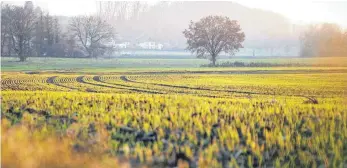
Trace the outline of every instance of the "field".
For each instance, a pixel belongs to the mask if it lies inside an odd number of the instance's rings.
[[[118,68],[115,59],[104,65],[107,60],[95,60],[86,65],[77,61],[71,62],[65,60],[49,59],[41,68],[36,67],[41,59],[34,59],[23,65],[17,65],[7,57],[2,63],[1,85],[2,151],[2,167],[73,167],[291,167],[347,167],[347,67],[342,60],[322,59],[312,63],[306,59],[296,58],[294,62],[311,63],[312,67],[240,68],[195,68],[177,67],[172,64],[167,68],[163,67],[163,62],[129,70],[130,63]],[[186,62],[189,66],[197,63],[192,60]],[[121,62],[135,62],[135,60],[117,60]],[[58,61],[55,65],[47,66],[54,61]],[[276,62],[288,62],[288,58]],[[138,60],[136,64],[146,64]]]
[[[188,56],[186,60],[181,57],[177,59],[168,59],[164,57],[159,57],[159,58],[148,56],[148,58],[126,58],[104,59],[59,58],[47,58],[29,57],[27,62],[18,62],[18,58],[2,57],[1,60],[1,71],[31,71],[54,70],[74,71],[101,72],[99,71],[108,72],[130,71],[147,70],[154,70],[158,71],[171,69],[175,70],[200,69],[199,67],[203,64],[209,64],[208,60],[204,59],[193,59]],[[256,63],[296,64],[319,67],[333,66],[336,67],[347,67],[347,57],[337,57],[329,58],[331,57],[319,58],[305,58],[291,57],[287,58],[275,57],[274,58],[268,57],[244,58],[240,57],[236,57],[231,59],[219,59],[216,63],[223,62],[235,62],[235,61],[247,63],[253,62]]]

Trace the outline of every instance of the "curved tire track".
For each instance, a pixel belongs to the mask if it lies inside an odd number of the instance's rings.
[[[83,78],[86,76],[80,76],[76,78],[76,80],[77,82],[91,85],[102,87],[112,88],[119,89],[123,89],[123,88],[111,86],[100,84],[93,83],[84,81]]]
[[[119,89],[127,90],[137,92],[149,93],[154,94],[161,94],[163,93],[157,92],[149,91],[137,89],[131,88],[124,88],[113,86],[106,85],[102,84],[98,84],[89,82],[87,82],[83,80],[84,76],[80,76],[76,78],[77,82],[84,83],[84,84],[88,84],[96,86],[103,87]],[[98,82],[105,83],[107,83],[100,80],[100,76],[94,76],[93,79],[94,80]],[[126,86],[125,84],[124,86]],[[128,85],[127,87],[129,87]]]
[[[263,95],[272,96],[275,94],[268,93],[252,92],[244,91],[230,90],[226,90],[212,89],[206,88],[192,87],[186,86],[170,85],[168,84],[152,83],[141,82],[137,81],[128,79],[126,76],[121,76],[120,79],[126,82],[130,82],[144,84],[150,84],[160,86],[176,88],[187,89],[197,90],[212,91],[222,92],[233,93],[245,94],[252,95]],[[279,94],[278,96],[292,96],[305,98],[311,100],[315,98],[313,96],[297,95],[283,95]]]
[[[132,86],[120,84],[110,83],[103,81],[102,81],[100,76],[94,76],[93,79],[94,80],[98,82],[107,84],[119,86],[126,87],[134,87]]]
[[[154,83],[150,83],[140,82],[128,79],[126,76],[121,76],[120,79],[126,82],[129,82],[145,84],[150,84],[160,86],[176,88],[186,89],[199,90],[211,91],[228,92],[234,93],[249,94],[263,94],[261,93],[252,92],[242,91],[225,90],[212,89],[206,88],[193,87],[185,86],[172,85],[166,84]],[[268,94],[271,95],[273,94]]]
[[[46,81],[47,83],[62,87],[70,89],[78,89],[76,88],[70,87],[63,85],[62,85],[58,83],[54,82],[55,78],[59,77],[57,76],[51,76],[53,77],[48,77]]]

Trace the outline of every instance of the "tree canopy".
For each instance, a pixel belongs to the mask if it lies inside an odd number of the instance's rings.
[[[232,20],[227,17],[221,16],[208,16],[201,19],[197,22],[191,21],[189,28],[183,31],[183,33],[187,40],[187,50],[191,51],[191,52],[196,54],[198,58],[207,58],[215,65],[217,57],[221,52],[230,53],[228,54],[232,55],[240,49],[238,48],[243,48],[242,43],[245,39],[245,34],[241,30],[240,26],[236,20]]]

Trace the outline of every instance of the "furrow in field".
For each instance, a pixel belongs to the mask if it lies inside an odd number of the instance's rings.
[[[112,88],[126,90],[136,92],[148,93],[155,94],[161,94],[160,92],[156,92],[152,91],[142,90],[134,88],[124,88],[126,87],[130,87],[126,85],[111,86],[110,84],[109,84],[100,80],[100,76],[95,76],[91,79],[94,81],[99,82],[99,83],[95,83],[89,82],[85,80],[84,81],[85,76],[80,76],[76,78],[77,82],[88,84],[101,87]],[[105,84],[98,84],[100,83],[104,83]],[[119,87],[120,86],[122,87]]]
[[[120,78],[123,82],[127,83],[132,83],[149,87],[149,86],[158,90],[168,93],[174,94],[178,94],[187,95],[187,94],[201,97],[218,98],[230,98],[234,96],[236,95],[226,94],[220,94],[220,92],[212,90],[201,90],[203,89],[197,90],[191,89],[188,87],[169,87],[169,85],[155,85],[151,83],[141,82],[140,82],[133,80],[130,79],[125,76],[120,76]],[[134,76],[135,78],[139,77],[143,77],[141,76]],[[243,97],[245,97],[248,95],[243,94]]]
[[[197,87],[193,87],[178,85],[173,85],[157,83],[142,82],[138,81],[132,80],[123,75],[123,76],[120,77],[120,79],[126,82],[138,83],[143,84],[148,84],[157,86],[161,86],[165,87],[174,88],[184,89],[195,90],[205,91],[220,92],[233,93],[251,95],[261,95],[270,96],[274,96],[274,94],[270,93],[253,92],[245,91],[230,90],[226,90],[214,89]],[[276,96],[290,96],[306,98],[310,100],[312,99],[312,97],[304,95],[300,95],[296,94],[292,95],[284,95],[280,94]],[[213,97],[215,97],[214,95]]]
[[[94,80],[98,82],[110,85],[114,85],[118,86],[125,87],[128,89],[136,89],[133,91],[141,90],[142,92],[142,89],[140,88],[135,87],[130,85],[126,85],[117,83],[112,83],[106,82],[101,79],[101,76],[94,76],[93,79]],[[110,77],[109,79],[111,79]]]
[[[137,83],[148,84],[160,86],[176,88],[186,89],[199,90],[211,91],[228,92],[234,93],[249,94],[262,94],[264,93],[249,92],[245,91],[241,91],[225,90],[221,90],[205,88],[195,87],[184,86],[172,85],[167,84],[153,83],[140,82],[138,81],[128,79],[126,76],[122,76],[120,77],[123,81],[128,82],[132,82]],[[270,93],[269,95],[271,95]]]
[[[48,77],[46,81],[48,84],[52,84],[58,86],[70,89],[78,89],[76,88],[68,86],[62,85],[61,86],[60,82],[57,82],[56,79],[58,76],[51,76],[53,77]]]

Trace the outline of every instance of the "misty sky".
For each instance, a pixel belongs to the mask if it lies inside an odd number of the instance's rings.
[[[347,0],[341,1],[335,1],[327,0],[323,1],[295,0],[234,0],[232,1],[253,8],[257,8],[265,10],[271,11],[282,14],[290,19],[295,23],[305,23],[328,22],[332,22],[337,23],[346,28],[347,28]],[[88,0],[80,1],[82,0],[69,0],[71,1],[64,0],[56,1],[34,1],[35,4],[49,10],[51,14],[58,15],[67,15],[67,16],[83,14],[94,13],[96,10],[96,1]],[[152,0],[147,2],[151,4],[155,4],[159,0]]]

